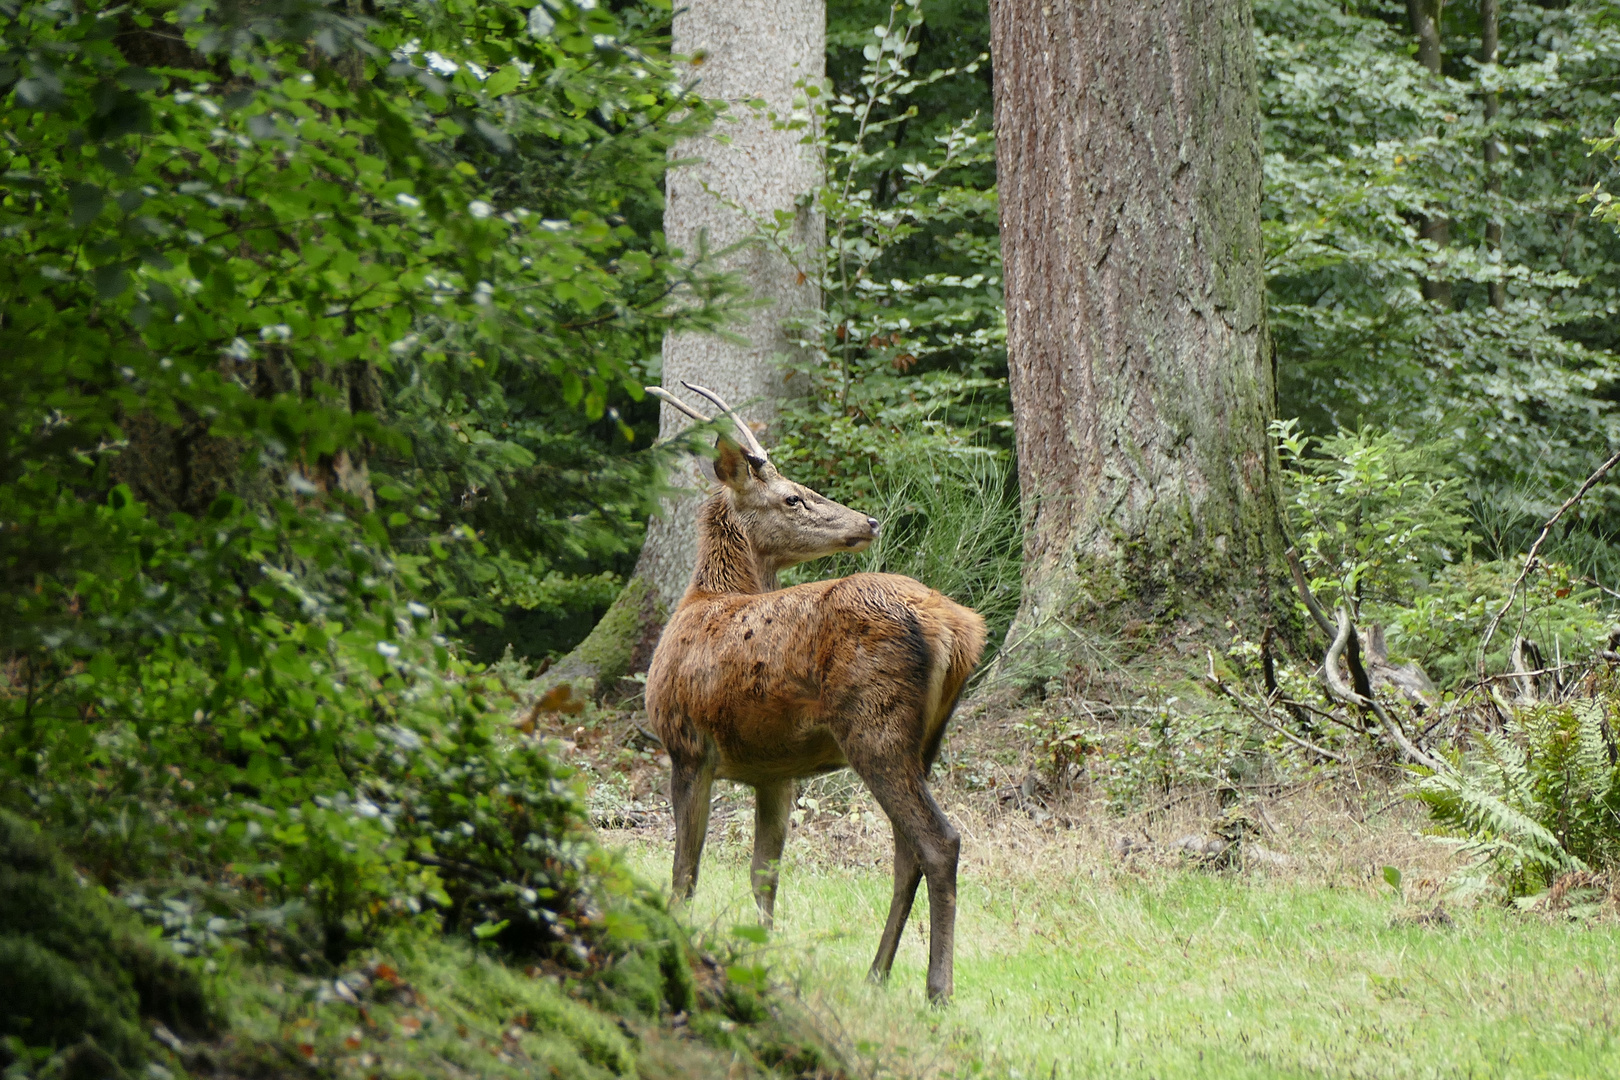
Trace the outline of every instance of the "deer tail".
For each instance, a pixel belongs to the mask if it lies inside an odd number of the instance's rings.
[[[924,716],[926,731],[924,750],[924,766],[930,768],[938,752],[949,716],[954,709],[965,683],[980,659],[985,642],[985,627],[982,619],[976,612],[953,605],[954,610],[947,609],[938,620],[938,629],[931,643],[933,653]]]

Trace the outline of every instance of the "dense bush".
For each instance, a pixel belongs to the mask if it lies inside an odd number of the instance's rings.
[[[1492,558],[1492,545],[1478,534],[1457,476],[1454,443],[1412,442],[1397,434],[1368,427],[1315,439],[1300,435],[1295,421],[1276,424],[1285,475],[1290,533],[1315,596],[1331,608],[1346,604],[1359,626],[1386,625],[1395,659],[1418,661],[1441,688],[1455,687],[1478,672],[1479,646],[1492,616],[1506,603],[1523,566],[1522,558]],[[1515,636],[1528,637],[1556,656],[1583,661],[1604,644],[1613,618],[1602,590],[1563,562],[1539,560],[1518,592],[1507,632],[1494,638],[1485,660],[1491,671],[1505,670]]]
[[[548,419],[564,411],[624,431],[609,402],[640,388],[634,365],[670,320],[705,326],[723,289],[660,245],[643,206],[610,195],[607,177],[653,189],[669,141],[710,115],[658,55],[668,5],[521,7],[509,4],[383,5],[364,18],[316,1],[264,8],[36,3],[0,3],[0,305],[0,405],[9,420],[0,437],[0,801],[70,841],[72,859],[194,953],[234,941],[318,969],[402,926],[480,930],[533,953],[577,955],[595,890],[577,791],[542,746],[508,738],[505,689],[462,657],[449,617],[472,609],[492,583],[545,596],[581,587],[546,561],[581,541],[530,505],[491,516],[480,508],[547,466]],[[513,386],[527,387],[526,405],[494,408]]]
[[[1442,439],[1495,558],[1520,552],[1554,507],[1601,459],[1596,449],[1620,441],[1614,393],[1620,373],[1609,310],[1620,286],[1617,238],[1574,206],[1575,197],[1613,170],[1588,154],[1583,138],[1605,134],[1614,117],[1606,87],[1620,69],[1620,39],[1606,4],[1502,5],[1498,64],[1480,64],[1479,4],[1442,5],[1443,73],[1433,76],[1417,63],[1405,6],[1383,0],[1263,0],[1255,4],[1266,152],[1264,208],[1270,323],[1276,346],[1281,415],[1301,417],[1303,431],[1320,436],[1369,424],[1413,442]],[[1615,571],[1607,538],[1620,527],[1613,487],[1594,492],[1551,552],[1586,573]],[[1421,235],[1424,221],[1446,220],[1445,243]],[[1500,146],[1501,164],[1487,171],[1484,146],[1491,139]],[[1442,283],[1448,299],[1425,299],[1422,282]],[[1492,222],[1500,227],[1500,243],[1488,239]]]

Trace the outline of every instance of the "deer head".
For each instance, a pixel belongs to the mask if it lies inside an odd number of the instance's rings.
[[[737,440],[721,435],[717,440],[716,474],[733,521],[746,538],[767,580],[781,569],[827,555],[864,550],[879,533],[879,521],[781,476],[751,430],[719,396],[706,388],[682,382],[685,387],[714,403],[733,423]],[[647,391],[700,423],[712,420],[660,387],[646,387]]]

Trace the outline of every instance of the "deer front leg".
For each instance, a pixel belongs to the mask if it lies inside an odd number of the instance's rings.
[[[869,978],[876,983],[886,981],[890,973],[900,939],[911,912],[915,895],[923,874],[922,862],[898,829],[894,829],[894,884],[890,910],[877,953],[869,972]]]
[[[673,896],[677,902],[689,899],[695,891],[711,806],[711,795],[716,766],[715,754],[708,752],[695,759],[672,756],[671,795],[676,831],[673,867]]]
[[[773,925],[774,905],[779,880],[780,862],[790,821],[796,786],[792,779],[756,784],[756,826],[751,867],[751,882],[763,925],[768,929]]]

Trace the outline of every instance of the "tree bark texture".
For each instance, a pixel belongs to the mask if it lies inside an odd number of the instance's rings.
[[[1436,76],[1442,74],[1444,56],[1440,33],[1440,28],[1445,0],[1406,0],[1410,26],[1419,43],[1418,57],[1420,64]],[[1421,238],[1432,241],[1438,248],[1449,246],[1449,219],[1443,216],[1422,218],[1419,224],[1419,234]],[[1451,282],[1424,278],[1420,283],[1423,296],[1428,300],[1448,309],[1452,306],[1453,296]]]
[[[1275,373],[1264,321],[1258,83],[1249,0],[991,0],[998,176],[1006,283],[1010,375],[1026,529],[1023,608],[1008,638],[1014,666],[1021,641],[1045,653],[1083,619],[1125,633],[1185,616],[1234,617],[1253,628],[1286,607],[1278,466],[1268,430],[1275,408]]]
[[[703,333],[670,333],[663,344],[662,385],[686,397],[681,380],[714,389],[755,426],[768,428],[787,389],[782,360],[793,348],[783,326],[790,317],[819,305],[819,289],[766,246],[747,243],[758,221],[770,221],[778,210],[798,215],[793,241],[818,246],[823,240],[823,221],[800,202],[822,184],[823,164],[819,149],[801,144],[805,132],[774,130],[766,110],[784,118],[791,113],[798,80],[820,85],[825,75],[825,0],[692,0],[673,20],[673,52],[690,57],[689,71],[703,96],[732,102],[733,122],[720,122],[710,135],[681,141],[671,152],[678,164],[667,173],[664,227],[669,243],[694,258],[701,250],[721,254],[719,265],[738,274],[759,303],[745,324],[732,329],[746,341],[741,344]],[[696,560],[696,512],[712,476],[706,462],[691,461],[670,480],[685,492],[664,500],[649,527],[633,580],[586,641],[554,670],[552,680],[591,677],[600,692],[621,675],[645,669],[662,623],[686,589]],[[675,436],[692,422],[666,404],[661,413],[661,438]],[[744,103],[762,98],[767,109],[758,113]]]
[[[1418,61],[1433,74],[1441,74],[1443,55],[1440,33],[1440,22],[1445,0],[1407,0],[1408,17],[1412,31],[1419,39]]]
[[[820,84],[825,74],[825,0],[693,0],[674,20],[673,51],[702,61],[692,68],[703,96],[731,101],[737,122],[718,124],[712,134],[680,142],[672,156],[696,162],[671,169],[666,179],[665,233],[670,244],[693,256],[704,244],[711,253],[734,248],[721,264],[740,275],[761,305],[737,332],[748,340],[740,345],[708,333],[669,334],[663,345],[663,385],[680,394],[682,380],[709,387],[738,408],[748,422],[769,427],[784,389],[783,359],[792,348],[783,326],[790,317],[819,305],[818,288],[765,246],[745,244],[757,220],[770,220],[779,209],[798,214],[797,243],[820,244],[823,226],[819,217],[797,203],[821,184],[823,164],[818,149],[802,145],[803,132],[773,130],[771,121],[742,103],[763,98],[768,110],[784,117],[790,114],[797,80]],[[668,499],[650,525],[636,574],[648,578],[662,604],[672,608],[686,588],[696,557],[696,496]],[[661,436],[668,439],[692,422],[666,403],[661,414]],[[708,483],[694,466],[674,481],[699,493]]]

